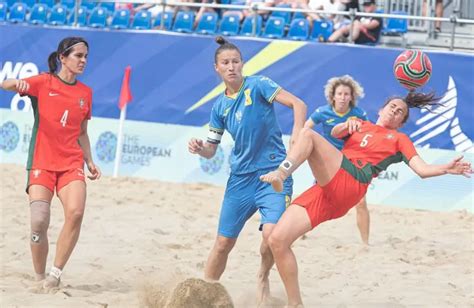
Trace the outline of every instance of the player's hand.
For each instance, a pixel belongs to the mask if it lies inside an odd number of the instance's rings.
[[[361,131],[360,130],[362,124],[359,120],[350,118],[344,123],[346,123],[346,127],[348,131],[348,134],[352,134],[355,132]]]
[[[101,176],[101,172],[100,168],[93,163],[94,162],[89,162],[88,164],[87,162],[87,167],[91,175],[88,175],[88,178],[91,180],[98,180]]]
[[[447,165],[447,170],[446,170],[448,174],[461,175],[466,176],[464,177],[470,178],[470,175],[473,174],[471,163],[463,161],[463,156],[461,156],[456,158],[451,162]]]
[[[21,94],[25,93],[29,90],[30,86],[28,82],[27,82],[23,80],[20,79],[16,80],[16,91]]]
[[[188,143],[188,149],[190,153],[195,154],[199,154],[203,149],[204,145],[203,140],[194,138],[192,138]]]

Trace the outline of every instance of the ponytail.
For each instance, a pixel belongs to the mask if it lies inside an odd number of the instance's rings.
[[[55,51],[49,55],[48,60],[49,73],[54,74],[56,73],[58,66],[58,53]]]

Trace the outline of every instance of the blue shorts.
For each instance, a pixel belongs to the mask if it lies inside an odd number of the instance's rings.
[[[290,204],[291,200],[293,180],[290,176],[285,182],[283,191],[280,193],[275,192],[270,184],[259,181],[260,176],[276,168],[258,170],[258,171],[251,173],[240,175],[231,174],[228,180],[223,202],[220,215],[218,230],[219,235],[229,238],[237,238],[245,223],[258,209],[261,216],[261,223],[260,227],[267,223],[276,224],[288,205]]]

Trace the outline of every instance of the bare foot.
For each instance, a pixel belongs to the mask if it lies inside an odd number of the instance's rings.
[[[297,304],[295,305],[286,305],[285,308],[304,308],[303,304]]]
[[[278,169],[273,171],[259,177],[262,182],[266,182],[271,184],[273,188],[276,192],[282,192],[283,190],[283,186],[284,176],[283,172]]]
[[[50,275],[48,275],[44,281],[43,284],[43,289],[48,292],[51,290],[60,288],[59,287],[60,279],[58,279]]]

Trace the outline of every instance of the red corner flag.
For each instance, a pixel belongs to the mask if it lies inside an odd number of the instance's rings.
[[[125,70],[125,72],[121,88],[119,102],[118,106],[121,109],[132,100],[132,95],[130,89],[130,79],[131,67],[127,66]]]

